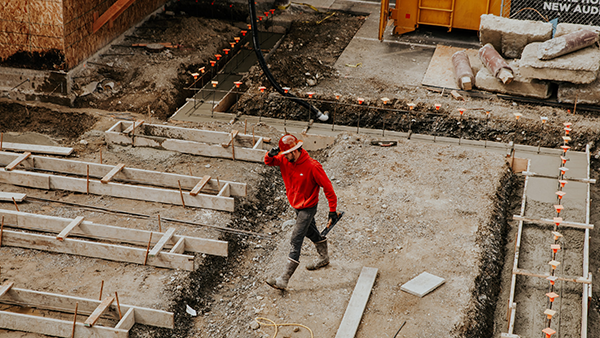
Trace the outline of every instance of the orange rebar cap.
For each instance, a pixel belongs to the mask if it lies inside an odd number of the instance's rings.
[[[301,140],[299,140],[294,136],[290,134],[285,134],[279,141],[279,146],[281,153],[281,154],[285,154],[290,153],[297,149],[301,147],[303,143]]]

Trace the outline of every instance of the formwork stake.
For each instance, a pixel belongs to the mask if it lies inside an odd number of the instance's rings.
[[[18,213],[19,211],[20,213],[18,206],[14,197],[12,197],[13,202]]]
[[[78,308],[78,302],[76,302],[76,306],[75,308],[73,322],[71,338],[74,338],[75,334],[76,323]]]
[[[119,319],[122,319],[122,315],[119,301],[118,294],[119,293],[115,292],[115,296],[117,304],[117,307],[119,315]]]
[[[178,183],[180,195],[183,207],[185,208],[185,203],[182,190],[180,182],[180,180],[178,180]]]
[[[102,280],[101,283],[100,293],[99,296],[99,300],[102,300],[102,296],[104,283],[104,280]]]

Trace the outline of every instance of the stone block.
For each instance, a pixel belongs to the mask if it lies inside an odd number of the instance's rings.
[[[422,297],[434,290],[445,282],[445,279],[434,275],[427,272],[424,272],[419,275],[401,286],[401,290],[416,296]]]
[[[574,104],[577,99],[577,103],[584,104],[591,104],[595,105],[600,104],[600,79],[595,79],[597,80],[589,84],[576,84],[568,83],[564,82],[559,84],[557,94],[559,102],[563,103],[567,103]]]
[[[581,30],[585,29],[590,30],[596,32],[600,34],[600,26],[583,25],[577,24],[563,23],[559,23],[556,29],[555,36],[553,37],[557,37],[572,33]]]
[[[512,61],[509,65],[513,70],[514,78],[512,82],[508,84],[503,84],[500,80],[493,76],[487,68],[483,68],[477,73],[475,81],[477,88],[491,92],[545,99],[550,97],[552,93],[552,87],[550,82],[523,78],[520,73],[517,61]]]
[[[535,42],[526,46],[518,63],[521,76],[525,78],[532,79],[569,82],[579,84],[587,84],[596,80],[600,66],[600,50],[594,45],[551,60],[538,60],[538,48],[541,43]]]
[[[542,42],[552,38],[552,24],[548,22],[542,22],[527,20],[518,20],[501,17],[490,14],[481,15],[479,33],[481,46],[490,43],[506,58],[520,58],[523,50],[525,46],[533,42]]]

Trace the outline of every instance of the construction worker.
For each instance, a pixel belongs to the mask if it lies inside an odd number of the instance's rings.
[[[281,276],[277,278],[271,278],[266,281],[270,286],[279,289],[285,289],[291,276],[295,271],[299,264],[300,253],[304,237],[308,237],[315,245],[319,256],[313,263],[306,266],[307,270],[316,270],[329,264],[329,260],[326,237],[321,236],[316,226],[314,218],[316,214],[320,187],[322,187],[329,204],[329,218],[330,224],[335,224],[338,218],[337,207],[337,198],[330,181],[320,163],[310,157],[306,150],[302,148],[303,142],[292,135],[286,134],[279,141],[279,146],[272,149],[265,155],[264,161],[267,166],[279,166],[286,189],[286,194],[289,202],[296,212],[296,221],[291,238],[291,247],[286,268]]]

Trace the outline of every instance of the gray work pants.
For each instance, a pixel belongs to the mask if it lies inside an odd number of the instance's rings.
[[[291,249],[289,254],[289,258],[295,261],[299,262],[300,254],[304,238],[307,237],[314,243],[327,239],[321,236],[316,226],[316,223],[314,217],[317,211],[317,206],[309,208],[297,210],[295,210],[297,215],[295,227],[292,232],[291,241]]]

